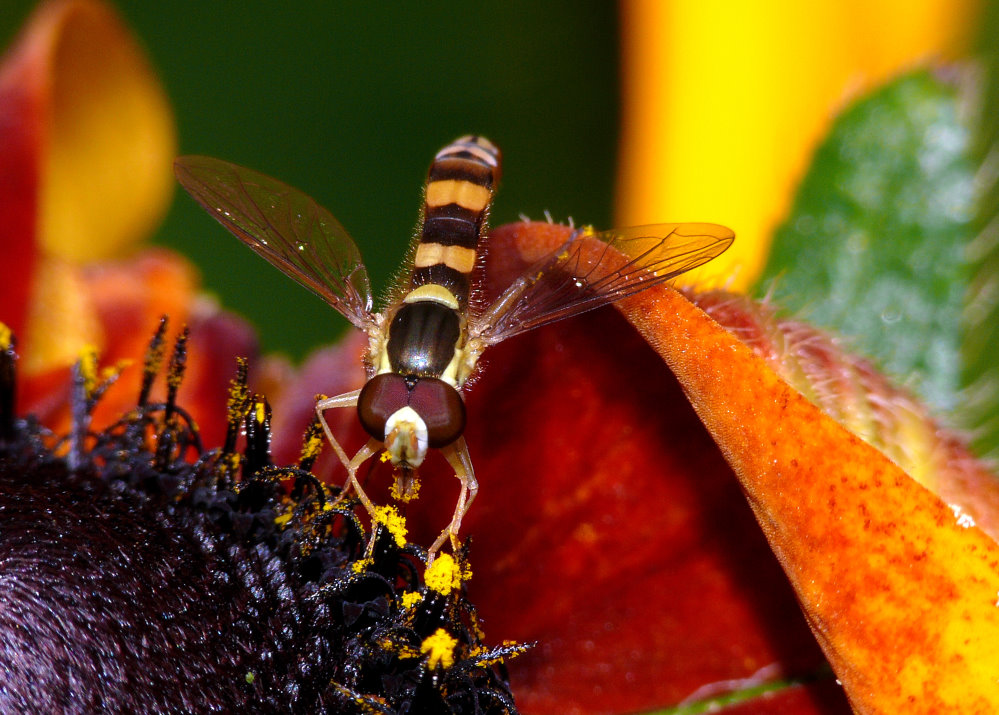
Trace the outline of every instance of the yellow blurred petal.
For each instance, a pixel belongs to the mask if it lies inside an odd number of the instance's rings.
[[[47,132],[43,141],[40,240],[46,253],[77,262],[98,260],[123,253],[131,245],[148,235],[162,218],[173,192],[171,168],[176,144],[171,111],[164,92],[139,46],[110,7],[95,0],[69,0],[44,5],[31,22],[34,41],[45,44],[50,96]]]
[[[24,352],[23,370],[26,375],[34,375],[76,362],[84,345],[95,345],[100,349],[103,345],[103,332],[79,268],[64,260],[52,258],[39,263],[32,285],[25,342],[31,349]]]
[[[19,190],[19,205],[30,219],[6,240],[37,246],[34,264],[18,266],[30,275],[30,299],[20,331],[24,337],[26,374],[37,374],[74,361],[83,345],[104,343],[96,299],[80,272],[82,265],[119,256],[151,232],[163,216],[173,192],[172,161],[176,149],[173,122],[166,95],[136,42],[109,6],[95,0],[58,0],[40,5],[4,61],[8,102],[0,107],[8,125],[20,129],[14,148],[21,150],[21,163],[13,167],[10,191]]]
[[[742,0],[628,0],[622,4],[624,107],[617,224],[634,225],[666,221],[712,221],[732,227],[738,236],[732,249],[705,268],[687,275],[697,283],[712,283],[711,277],[734,277],[733,288],[747,288],[761,271],[774,226],[786,215],[795,188],[837,109],[850,97],[927,58],[959,56],[968,45],[981,2],[975,0],[905,2],[890,0],[804,3],[780,0],[761,3]]]

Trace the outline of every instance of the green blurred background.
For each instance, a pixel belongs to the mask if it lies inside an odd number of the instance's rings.
[[[378,296],[393,276],[415,227],[425,172],[434,153],[449,140],[473,131],[494,139],[504,152],[504,177],[493,215],[493,226],[549,210],[554,218],[610,226],[618,117],[618,41],[616,7],[612,2],[582,1],[475,3],[302,2],[289,4],[249,0],[240,3],[119,1],[116,6],[148,50],[175,108],[182,153],[204,153],[244,164],[305,190],[332,211],[358,241]],[[256,324],[265,350],[286,352],[297,359],[349,327],[329,307],[252,254],[180,192],[155,241],[180,249],[201,267],[206,288]],[[5,47],[35,4],[24,0],[0,0],[0,39]]]

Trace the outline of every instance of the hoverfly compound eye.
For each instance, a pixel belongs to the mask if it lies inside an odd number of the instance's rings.
[[[426,424],[428,447],[439,448],[451,444],[461,436],[465,427],[466,415],[464,403],[460,393],[451,385],[439,379],[427,377],[408,379],[395,373],[383,373],[369,380],[360,393],[358,400],[358,415],[363,427],[374,438],[384,441],[391,430],[390,419],[405,407],[409,407]]]
[[[426,422],[429,447],[438,448],[451,444],[461,436],[465,427],[466,415],[464,403],[460,393],[450,384],[435,378],[423,378],[417,381],[412,391],[409,404]]]
[[[364,386],[359,394],[357,406],[359,419],[365,430],[373,437],[379,440],[385,440],[387,419],[409,403],[409,388],[404,377],[394,373],[383,373],[372,378]]]
[[[384,440],[391,429],[388,420],[404,407],[410,407],[426,425],[428,445],[436,449],[450,444],[460,437],[465,430],[465,401],[461,399],[461,394],[449,384],[434,377],[407,378],[392,372],[386,372],[369,379],[357,399],[357,414],[365,431],[377,440]]]

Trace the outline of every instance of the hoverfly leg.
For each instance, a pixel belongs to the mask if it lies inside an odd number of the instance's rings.
[[[346,465],[349,475],[348,480],[343,487],[346,492],[348,485],[352,487],[357,496],[371,516],[375,517],[375,507],[373,503],[364,491],[356,478],[356,473],[359,467],[372,456],[383,449],[383,444],[374,438],[370,438],[366,444],[358,451],[350,462]]]
[[[463,517],[468,511],[478,492],[478,485],[472,464],[464,437],[461,437],[451,445],[442,448],[441,452],[455,471],[455,475],[461,483],[461,490],[451,522],[448,526],[439,536],[429,550],[428,564],[432,563],[437,552],[447,538],[451,540],[452,549],[456,552],[459,546],[458,535]]]
[[[336,439],[324,416],[324,411],[328,409],[350,407],[356,407],[360,389],[332,397],[327,397],[317,400],[316,411],[325,434],[341,463],[348,473],[348,477],[344,484],[339,496],[334,504],[341,502],[349,493],[352,488],[369,513],[373,513],[374,506],[370,500],[361,488],[356,478],[357,468],[381,448],[380,443],[372,439],[350,460],[343,448]]]
[[[348,479],[341,493],[341,498],[351,486],[372,520],[371,527],[375,531],[377,519],[375,506],[363,489],[356,477],[356,472],[361,465],[384,447],[382,443],[371,437],[366,444],[360,449],[346,466],[349,474]],[[365,553],[366,558],[372,555],[375,544],[375,538],[370,538]]]

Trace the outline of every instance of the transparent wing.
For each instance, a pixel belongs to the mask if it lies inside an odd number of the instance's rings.
[[[632,227],[595,233],[585,229],[574,232],[567,242],[527,270],[476,321],[471,333],[490,345],[543,325],[605,305],[666,281],[707,262],[724,252],[734,240],[734,233],[726,227],[705,223],[676,223]]]
[[[372,304],[370,283],[358,249],[342,225],[326,210],[304,193],[266,175],[214,158],[199,156],[183,156],[174,161],[175,174],[182,187],[217,220],[252,249],[286,274],[316,293],[359,328],[366,328]]]

